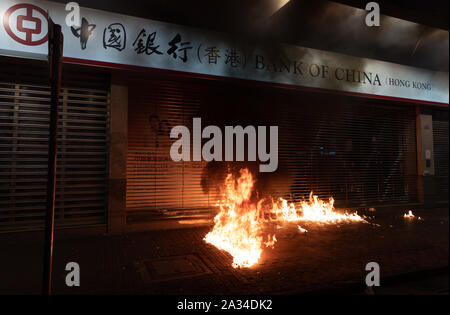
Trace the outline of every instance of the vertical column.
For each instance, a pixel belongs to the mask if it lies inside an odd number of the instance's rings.
[[[60,150],[61,157],[58,164],[60,171],[61,180],[62,184],[60,186],[60,197],[58,207],[59,217],[60,221],[65,222],[65,206],[66,192],[65,188],[67,184],[66,182],[67,178],[66,171],[67,173],[67,162],[68,158],[67,153],[67,142],[68,138],[67,135],[68,103],[68,88],[63,88],[65,89],[61,89],[62,97],[62,124],[61,137]]]
[[[434,182],[432,181],[434,173],[434,163],[433,140],[433,133],[432,114],[423,114],[418,104],[416,110],[416,126],[417,148],[417,165],[419,202],[428,203],[434,194]]]
[[[14,86],[14,99],[13,118],[13,122],[12,145],[11,149],[12,153],[11,160],[11,166],[10,189],[10,203],[14,206],[14,210],[8,212],[10,224],[14,226],[18,213],[17,214],[16,201],[16,193],[21,191],[16,189],[17,185],[17,167],[20,162],[18,164],[17,162],[20,157],[17,153],[18,149],[18,140],[20,136],[19,132],[20,128],[19,123],[20,97],[20,91],[21,87],[18,84]]]
[[[424,203],[424,194],[423,179],[422,156],[422,147],[421,132],[420,105],[416,105],[416,144],[417,150],[416,148],[417,156],[417,188],[418,200],[420,203]]]
[[[109,187],[108,210],[108,233],[115,234],[123,233],[125,227],[126,195],[126,171],[127,149],[128,117],[128,85],[116,82],[113,80],[111,86],[110,117],[110,135],[109,158]]]

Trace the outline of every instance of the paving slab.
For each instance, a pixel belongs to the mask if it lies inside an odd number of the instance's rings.
[[[383,289],[383,281],[395,276],[448,267],[449,257],[449,221],[448,208],[436,209],[418,209],[415,214],[424,220],[406,220],[399,209],[379,211],[371,214],[370,224],[343,224],[333,225],[301,224],[307,229],[308,233],[299,233],[295,226],[284,228],[278,232],[276,246],[264,250],[259,264],[250,268],[232,268],[232,256],[204,242],[203,238],[211,228],[207,226],[196,228],[146,232],[116,236],[104,235],[56,238],[54,250],[54,294],[292,294],[316,292],[329,292],[350,286],[363,286],[366,273],[365,267],[368,262],[378,262],[381,270],[381,288],[375,292],[387,294],[406,292],[408,279]],[[12,234],[0,235],[0,294],[40,294],[41,280],[43,237],[28,238]],[[65,265],[72,260],[80,265],[81,287],[66,287],[65,282]],[[448,289],[439,287],[434,291],[429,287],[441,280],[424,281],[416,283],[417,288],[412,294],[423,292],[448,293]]]

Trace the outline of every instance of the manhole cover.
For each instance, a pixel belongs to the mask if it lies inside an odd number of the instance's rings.
[[[201,276],[213,273],[202,260],[202,259],[195,254],[190,254],[188,255],[164,257],[160,258],[143,260],[135,262],[136,269],[144,281],[148,283],[152,282],[165,281],[183,278]]]

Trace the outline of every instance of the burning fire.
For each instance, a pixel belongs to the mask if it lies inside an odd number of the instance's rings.
[[[413,210],[409,210],[407,211],[409,212],[404,214],[404,218],[409,219],[414,219],[415,217],[415,216],[412,211]],[[423,219],[419,216],[418,218],[417,216],[417,220],[421,220]]]
[[[311,192],[309,196],[309,200],[300,202],[300,207],[298,210],[293,203],[288,204],[288,202],[282,198],[279,199],[279,202],[273,205],[272,212],[276,214],[278,218],[285,222],[307,221],[311,222],[332,223],[338,223],[344,221],[365,221],[356,213],[352,214],[344,213],[339,213],[334,211],[334,199],[330,198],[328,202],[320,199]]]
[[[233,257],[233,267],[250,267],[258,263],[264,247],[273,247],[277,241],[275,234],[269,234],[264,238],[266,224],[275,221],[280,229],[280,224],[287,222],[297,222],[301,221],[308,222],[330,223],[347,222],[366,222],[357,213],[353,214],[335,212],[333,197],[326,201],[322,201],[311,192],[309,200],[300,202],[299,207],[280,197],[276,202],[270,202],[267,206],[267,200],[261,199],[253,202],[252,197],[255,180],[248,169],[240,169],[240,175],[237,179],[231,174],[227,175],[222,199],[218,202],[219,212],[214,219],[215,224],[212,230],[205,236],[204,240],[222,250],[229,252]],[[298,226],[299,232],[307,232],[302,227]]]
[[[250,202],[254,181],[252,176],[248,169],[243,169],[240,176],[236,181],[231,174],[227,175],[225,182],[225,191],[222,199],[218,204],[220,211],[214,219],[215,225],[212,231],[207,234],[204,239],[206,242],[214,245],[218,248],[229,252],[233,257],[233,266],[249,267],[257,263],[261,255],[263,243],[262,230],[262,225],[260,219],[259,206]],[[265,243],[274,246],[275,237]]]

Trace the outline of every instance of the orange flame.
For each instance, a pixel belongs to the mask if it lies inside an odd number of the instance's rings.
[[[409,212],[404,214],[404,218],[413,220],[414,219],[416,218],[412,211],[413,210],[409,210],[407,211]],[[421,216],[417,217],[417,220],[422,221],[420,220],[424,220],[420,217]]]
[[[249,267],[257,263],[260,257],[262,250],[263,237],[261,236],[262,226],[259,221],[259,212],[258,207],[250,202],[254,181],[252,176],[248,169],[241,169],[239,178],[236,181],[231,174],[228,174],[225,181],[225,192],[223,198],[218,204],[220,211],[214,219],[215,225],[212,231],[207,234],[204,239],[206,242],[214,245],[218,248],[229,252],[233,257],[233,267]]]
[[[212,230],[205,236],[204,240],[222,250],[229,252],[233,257],[233,267],[250,267],[258,263],[264,247],[274,247],[277,240],[275,235],[268,235],[266,242],[263,237],[265,224],[270,221],[275,221],[279,224],[286,222],[297,222],[301,221],[325,223],[350,222],[365,222],[365,220],[357,214],[339,213],[334,211],[334,201],[331,197],[328,202],[321,200],[311,192],[308,201],[302,201],[297,209],[294,203],[288,203],[285,199],[280,198],[269,206],[263,206],[265,200],[261,199],[252,203],[251,198],[255,181],[252,175],[248,169],[240,169],[240,176],[236,179],[229,173],[226,178],[223,198],[218,202],[219,212],[214,219],[215,224]],[[297,227],[302,232],[306,232],[305,228]]]

